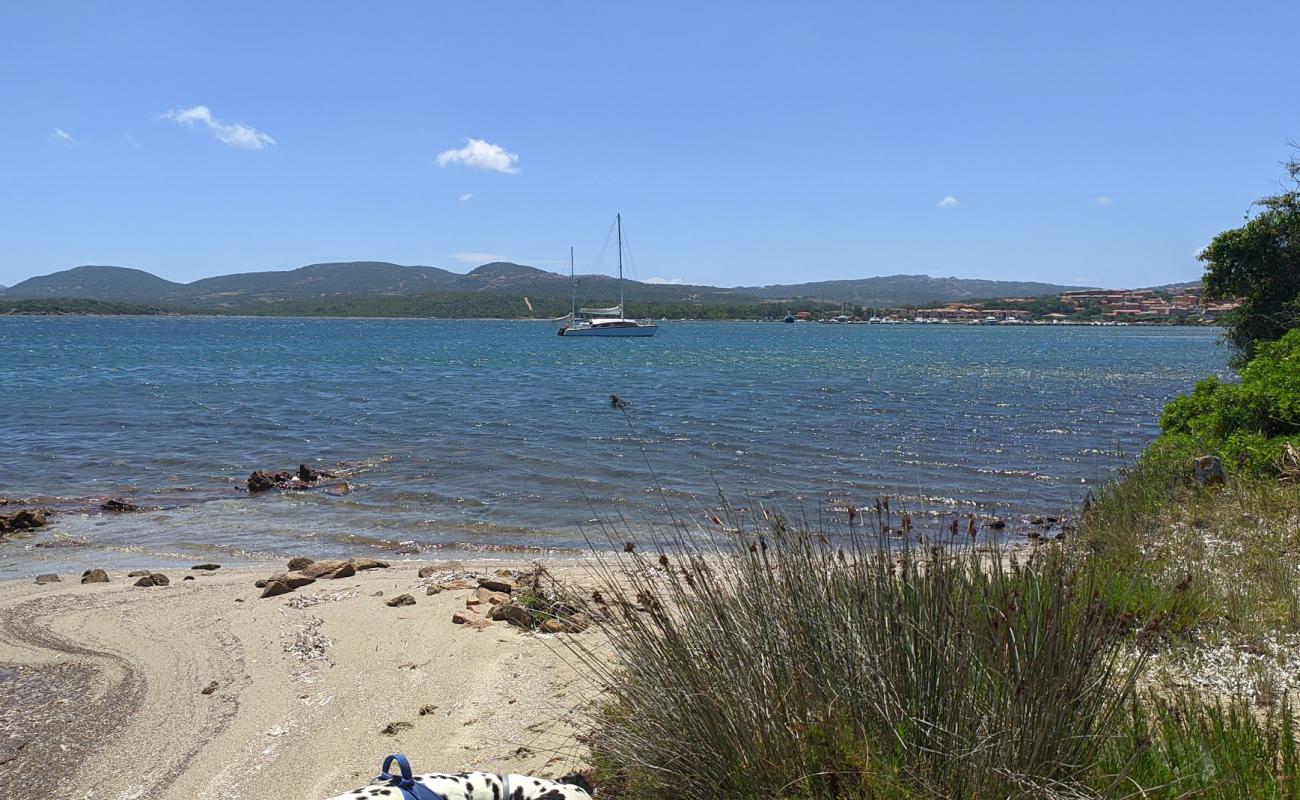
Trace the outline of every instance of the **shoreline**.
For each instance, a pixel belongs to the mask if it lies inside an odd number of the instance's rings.
[[[283,563],[205,571],[171,568],[168,586],[139,587],[119,572],[106,583],[80,584],[74,575],[44,586],[27,580],[0,581],[0,763],[0,796],[18,796],[30,776],[55,763],[68,769],[55,795],[73,798],[230,798],[283,795],[287,775],[297,776],[292,796],[325,797],[366,784],[388,752],[405,752],[422,772],[474,769],[555,775],[581,767],[566,715],[582,702],[585,688],[554,635],[527,633],[498,622],[480,631],[451,622],[452,612],[465,609],[468,589],[426,595],[417,571],[424,564],[448,571],[493,571],[508,563],[427,561],[400,562],[337,580],[322,580],[286,595],[262,599],[253,582],[284,569]],[[582,574],[578,562],[547,563],[562,580]],[[388,608],[385,601],[404,592],[415,596],[415,605]]]

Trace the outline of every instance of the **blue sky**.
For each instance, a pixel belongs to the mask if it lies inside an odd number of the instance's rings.
[[[626,216],[636,277],[735,285],[911,273],[1108,285],[1146,285],[1198,277],[1194,252],[1219,230],[1238,224],[1253,199],[1276,188],[1289,139],[1300,139],[1300,88],[1294,59],[1300,7],[1296,2],[1214,3],[806,3],[62,2],[4,4],[0,23],[0,285],[86,262],[140,267],[174,280],[335,260],[376,259],[465,270],[495,256],[558,269],[572,243],[581,269],[590,268],[616,209]]]

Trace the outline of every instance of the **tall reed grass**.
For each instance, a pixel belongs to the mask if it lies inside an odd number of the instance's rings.
[[[953,544],[914,547],[853,523],[833,535],[760,508],[754,514],[729,513],[718,519],[720,534],[676,534],[604,566],[593,614],[612,646],[612,659],[584,654],[608,692],[589,743],[606,777],[630,797],[764,798],[1076,796],[1097,773],[1107,735],[1124,717],[1142,661],[1123,620],[1109,613],[1086,575],[1055,549],[1028,560]]]
[[[1138,622],[1114,602],[1120,576],[1060,547],[1048,546],[1024,557],[947,538],[940,543],[898,539],[886,524],[829,531],[758,509],[716,517],[718,531],[676,529],[621,555],[602,558],[586,610],[602,635],[568,640],[603,692],[586,736],[603,797],[629,800],[674,797],[708,800],[760,798],[971,798],[1118,798],[1295,800],[1300,797],[1300,757],[1289,699],[1263,709],[1241,697],[1221,698],[1141,684],[1147,646],[1166,634],[1159,625]]]

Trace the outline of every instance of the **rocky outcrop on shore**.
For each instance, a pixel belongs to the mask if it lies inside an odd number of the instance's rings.
[[[331,559],[318,561],[307,557],[295,557],[288,562],[289,572],[275,574],[265,579],[257,581],[256,586],[263,589],[262,598],[272,597],[288,593],[319,580],[331,580],[352,577],[359,571],[388,568],[390,563],[376,559],[363,557],[345,560]]]

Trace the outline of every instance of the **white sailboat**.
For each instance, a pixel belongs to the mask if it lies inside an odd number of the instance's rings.
[[[619,299],[618,306],[607,308],[574,308],[568,318],[568,322],[557,331],[559,336],[643,337],[653,336],[657,331],[658,326],[649,320],[641,321],[625,318],[624,303],[623,253],[621,217],[621,212],[616,218],[618,233]],[[571,278],[573,278],[573,256],[571,247]],[[576,287],[573,303],[576,307]]]

